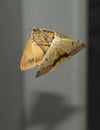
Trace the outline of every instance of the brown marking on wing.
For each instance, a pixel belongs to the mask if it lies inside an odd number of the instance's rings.
[[[61,50],[57,52],[54,57],[54,61],[53,64],[47,66],[43,68],[42,69],[42,70],[37,72],[36,77],[36,78],[42,76],[44,74],[45,74],[50,71],[53,71],[63,62],[70,59],[71,57],[71,56],[62,50]],[[46,60],[47,62],[47,59]]]
[[[83,42],[83,44],[80,45],[82,46],[77,46],[77,48],[71,52],[68,54],[72,56],[74,55],[78,52],[82,50],[82,49],[86,47],[86,46]]]

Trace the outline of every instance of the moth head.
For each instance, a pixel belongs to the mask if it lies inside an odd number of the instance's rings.
[[[32,41],[34,38],[34,34],[37,33],[37,34],[40,33],[41,29],[35,26],[34,26],[32,31],[31,33],[31,37]]]
[[[33,41],[34,37],[34,32],[38,31],[39,28],[35,26],[34,26],[32,31],[31,34],[31,38]]]
[[[38,27],[34,26],[32,31],[34,32],[40,30]]]

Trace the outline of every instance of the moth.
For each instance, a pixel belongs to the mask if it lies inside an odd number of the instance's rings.
[[[44,74],[50,71],[54,71],[61,63],[68,60],[72,58],[73,54],[74,55],[85,47],[87,46],[79,40],[74,40],[68,37],[63,34],[46,29],[42,29],[37,27],[34,27],[30,37],[27,43],[22,56],[20,64],[20,68],[22,71],[27,70],[33,68],[38,65],[40,66],[37,72],[36,77],[42,76]]]

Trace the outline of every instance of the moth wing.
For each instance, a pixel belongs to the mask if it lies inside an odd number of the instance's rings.
[[[27,43],[22,56],[20,64],[20,68],[22,71],[27,70],[33,68],[37,65],[41,64],[44,56],[44,52],[43,51],[36,43],[37,42],[32,41],[31,38],[30,38]]]
[[[81,50],[85,47],[85,44],[80,42],[80,41],[73,40],[68,38],[61,38],[59,37],[58,39],[56,38],[53,40],[51,45],[49,49],[44,57],[43,61],[36,75],[36,77],[38,77],[50,71],[52,71],[56,69],[61,63],[68,60],[72,58],[72,56]],[[58,46],[60,47],[57,47]]]
[[[56,48],[55,47],[51,45],[43,59],[43,61],[36,75],[36,77],[38,77],[48,72],[48,70],[49,72],[52,67],[52,65],[54,61],[54,57],[56,52]]]
[[[80,41],[73,40],[69,38],[65,37],[67,38],[61,38],[61,43],[60,44],[61,48],[56,54],[56,56],[55,61],[56,61],[51,70],[52,71],[54,71],[62,62],[70,60],[72,57],[74,55],[84,48],[85,46],[86,48],[86,45]]]
[[[50,71],[53,71],[59,67],[61,63],[69,60],[73,57],[69,55],[63,50],[61,48],[60,50],[56,52],[54,59],[54,62]]]
[[[61,41],[61,48],[70,55],[73,56],[74,55],[85,47],[86,47],[86,45],[80,41],[75,40],[67,38],[62,38]]]
[[[43,61],[36,75],[36,77],[38,77],[50,71],[54,71],[61,63],[70,59],[71,59],[72,56],[69,56],[64,50],[60,49],[59,50],[55,47],[57,46],[52,46],[51,44],[51,46],[44,57]]]

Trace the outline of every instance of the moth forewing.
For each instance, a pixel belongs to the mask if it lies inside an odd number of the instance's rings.
[[[67,38],[62,38],[61,41],[61,46],[63,50],[65,50],[68,54],[73,55],[80,51],[81,50],[86,46],[85,44],[78,40],[79,41]]]
[[[43,59],[43,60],[42,64],[41,64],[39,69],[36,75],[36,77],[38,77],[46,73],[51,70],[52,66],[54,62],[54,58],[56,53],[56,47],[51,45]]]
[[[61,63],[69,60],[73,57],[72,56],[68,56],[65,51],[64,53],[63,51],[62,55],[59,51],[59,53],[55,59],[51,69],[50,71],[53,71],[59,67]]]
[[[79,41],[74,40],[67,38],[63,38],[59,37],[56,35],[53,41],[52,42],[52,43],[46,54],[43,59],[43,62],[40,67],[36,75],[36,77],[38,77],[50,71],[52,71],[56,69],[62,62],[69,60],[73,57],[71,56],[78,52],[85,47],[85,44],[84,44]]]

